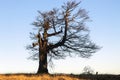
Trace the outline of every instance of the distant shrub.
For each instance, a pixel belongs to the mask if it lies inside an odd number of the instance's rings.
[[[94,74],[94,70],[89,66],[85,66],[83,69],[83,74]]]

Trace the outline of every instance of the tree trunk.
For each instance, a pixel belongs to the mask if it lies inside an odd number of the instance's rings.
[[[44,41],[41,41],[41,36],[38,41],[39,45],[39,65],[38,69],[37,74],[41,74],[46,73],[47,74],[48,73],[47,64],[47,53],[46,49],[47,51],[46,47],[47,49],[47,44],[48,40],[47,39],[47,34],[48,36],[47,31],[49,26],[47,22],[45,22],[44,27],[43,39],[42,40]]]
[[[47,55],[46,51],[39,51],[42,52],[38,54],[40,55],[39,58],[39,65],[38,69],[37,74],[44,74],[42,73],[48,74],[47,63]]]

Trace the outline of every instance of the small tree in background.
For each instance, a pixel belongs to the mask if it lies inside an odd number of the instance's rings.
[[[85,66],[83,69],[83,74],[93,74],[94,72],[94,70],[89,66]]]
[[[27,46],[27,49],[31,50],[32,56],[29,57],[33,59],[34,60],[39,60],[39,65],[37,73],[48,73],[48,70],[47,65],[48,67],[48,62],[51,62],[53,58],[54,59],[63,59],[67,56],[70,56],[77,55],[84,58],[88,58],[99,49],[99,47],[89,39],[89,31],[85,24],[85,22],[89,20],[89,18],[85,9],[78,9],[78,6],[80,3],[81,2],[69,1],[68,2],[62,5],[60,9],[57,9],[55,8],[49,11],[43,12],[38,11],[39,15],[36,20],[33,24],[34,25],[37,32],[33,33],[30,33],[31,36],[30,37],[33,41],[32,45]]]

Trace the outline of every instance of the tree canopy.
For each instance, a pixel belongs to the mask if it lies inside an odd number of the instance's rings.
[[[88,58],[94,53],[98,50],[99,50],[99,46],[98,46],[93,42],[90,40],[89,36],[89,32],[88,27],[84,24],[86,24],[86,22],[90,20],[88,14],[88,12],[84,9],[78,7],[81,2],[72,1],[68,1],[68,2],[63,4],[60,9],[54,8],[52,10],[43,12],[39,11],[38,12],[39,14],[36,20],[36,21],[33,22],[34,28],[36,30],[33,34],[31,31],[30,35],[31,35],[30,37],[33,41],[32,45],[30,45],[26,48],[30,50],[31,50],[32,56],[29,57],[33,59],[34,60],[38,60],[42,62],[40,59],[42,59],[41,54],[47,54],[42,56],[48,56],[46,57],[47,61],[51,61],[53,59],[63,59],[68,56],[78,55],[79,56],[84,58]]]

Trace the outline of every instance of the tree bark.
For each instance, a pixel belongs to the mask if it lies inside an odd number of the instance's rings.
[[[37,74],[45,74],[43,73],[48,74],[47,63],[47,53],[44,53],[47,51],[40,51],[42,52],[38,55],[40,55],[39,58],[40,56],[39,61],[39,65],[38,69]]]
[[[46,50],[47,46],[47,40],[48,42],[47,37],[47,30],[45,28],[43,36],[44,39],[42,40],[40,36],[38,40],[39,46],[39,65],[38,69],[37,74],[45,74],[43,73],[48,74],[47,63],[47,48]]]

